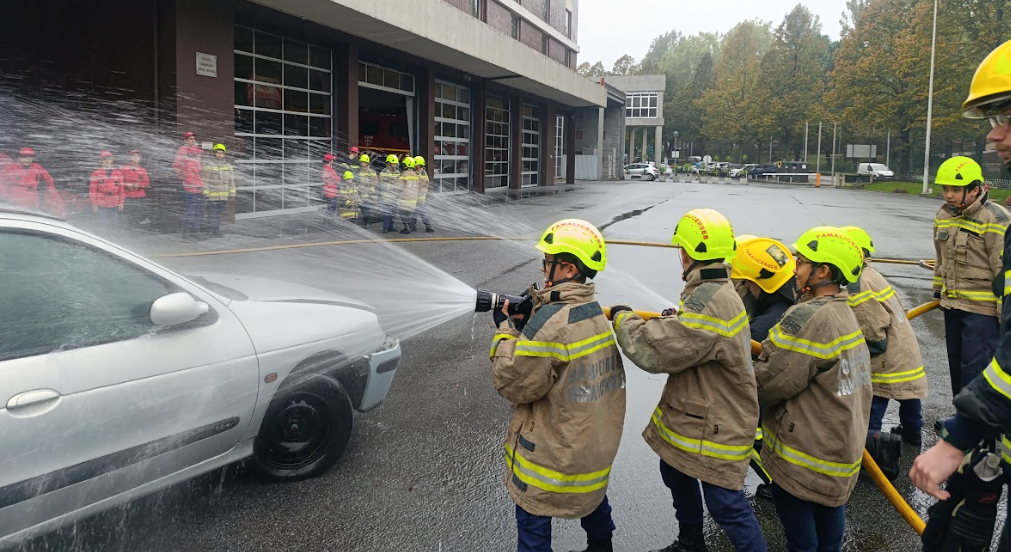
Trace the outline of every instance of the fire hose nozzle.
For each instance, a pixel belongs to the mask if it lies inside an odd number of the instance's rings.
[[[509,314],[516,314],[527,315],[532,311],[533,303],[531,298],[527,296],[515,296],[500,294],[486,290],[478,289],[475,312],[488,312],[494,310],[500,310],[507,299],[510,304],[508,310]]]

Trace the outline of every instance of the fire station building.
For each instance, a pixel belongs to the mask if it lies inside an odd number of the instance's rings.
[[[620,100],[602,84],[577,74],[578,0],[81,0],[11,3],[0,21],[0,83],[20,94],[71,94],[96,106],[115,106],[119,116],[128,111],[159,135],[176,137],[186,130],[196,132],[201,143],[225,142],[238,171],[237,219],[312,210],[323,153],[346,154],[349,147],[425,156],[435,192],[478,192],[571,182],[575,176],[577,125],[581,154],[595,154],[602,142],[604,109]],[[581,122],[588,119],[599,122],[599,133]]]

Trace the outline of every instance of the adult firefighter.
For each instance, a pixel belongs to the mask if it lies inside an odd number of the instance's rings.
[[[610,552],[612,532],[615,528],[606,494],[611,467],[621,438],[626,402],[624,368],[608,322],[595,298],[595,285],[587,282],[606,267],[606,245],[600,231],[583,220],[569,219],[551,224],[535,247],[544,254],[542,269],[546,289],[529,289],[534,306],[528,321],[515,321],[508,314],[508,302],[494,314],[497,330],[491,350],[493,383],[499,394],[514,404],[505,444],[506,467],[505,482],[516,507],[519,552],[551,552],[551,518],[580,519],[588,541],[586,552]]]
[[[642,435],[660,458],[659,469],[663,483],[670,491],[679,529],[677,540],[659,552],[705,552],[703,497],[713,519],[722,527],[737,551],[766,551],[766,543],[743,490],[759,415],[746,310],[731,280],[726,260],[734,257],[736,245],[731,225],[723,215],[712,209],[695,209],[681,217],[671,241],[679,247],[685,287],[681,295],[682,309],[676,314],[645,321],[627,307],[618,305],[611,309],[615,331],[621,350],[629,360],[647,372],[668,375],[663,395]]]
[[[430,189],[430,180],[427,172],[425,159],[421,156],[414,156],[415,170],[419,180],[417,207],[416,213],[421,219],[426,228],[426,233],[432,233],[436,231],[432,227],[428,216],[427,205]],[[414,231],[417,227],[417,217],[412,217],[411,222],[411,230]]]
[[[397,210],[397,199],[399,187],[399,180],[400,176],[399,165],[400,161],[395,154],[389,154],[386,159],[386,166],[379,175],[379,204],[382,215],[383,225],[383,233],[388,233],[394,229],[394,216]]]
[[[995,280],[1003,285],[995,289],[1003,298],[999,339],[995,355],[981,375],[968,382],[954,400],[956,414],[944,422],[938,443],[916,459],[910,472],[910,478],[918,488],[950,505],[959,505],[965,497],[956,484],[960,478],[954,478],[944,491],[939,486],[958,470],[967,454],[985,440],[997,440],[1001,433],[1011,433],[1011,302],[1008,298],[1011,293],[1011,235],[1005,233],[1003,242],[1002,277]],[[992,129],[986,137],[1005,166],[1011,171],[1011,40],[999,46],[986,57],[977,69],[971,84],[969,94],[962,106],[964,116],[968,118],[988,118]],[[1011,528],[1005,518],[999,551],[1011,549]],[[1008,440],[1000,438],[1005,448]]]
[[[362,219],[362,225],[367,228],[376,217],[381,218],[378,201],[378,190],[379,178],[378,174],[371,166],[371,159],[369,155],[365,154],[361,154],[359,161],[360,167],[357,178],[358,183],[357,186],[359,196]]]
[[[397,204],[399,216],[403,226],[400,234],[410,234],[412,229],[410,227],[415,216],[415,212],[417,208],[419,188],[419,179],[417,174],[414,170],[414,159],[409,156],[405,156],[402,161],[404,169],[398,181],[399,189]]]

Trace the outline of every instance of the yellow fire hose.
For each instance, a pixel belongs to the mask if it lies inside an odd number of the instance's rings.
[[[925,523],[896,490],[865,448],[863,452],[862,465],[872,479],[896,510],[917,533],[921,536],[925,527]],[[935,300],[919,306],[907,312],[907,319],[912,319],[938,307],[939,301]],[[660,317],[660,313],[637,311],[632,311],[645,320]],[[752,354],[759,355],[762,351],[762,347],[759,342],[752,340],[751,344]],[[611,313],[609,308],[603,308],[606,318],[611,319]]]

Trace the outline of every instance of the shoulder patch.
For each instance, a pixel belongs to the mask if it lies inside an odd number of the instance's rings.
[[[997,223],[1008,225],[1009,219],[1008,212],[1002,207],[989,201],[987,201],[984,206],[994,217]]]
[[[823,300],[813,300],[801,304],[792,309],[779,323],[781,327],[789,333],[794,335],[800,332],[805,324],[817,313],[819,309],[827,303]]]
[[[603,311],[598,303],[594,301],[589,303],[577,306],[569,310],[568,323],[571,324],[603,315]]]
[[[723,284],[714,282],[705,282],[695,289],[684,302],[684,307],[697,313],[702,312],[706,305],[721,288]]]
[[[532,339],[541,329],[545,323],[562,309],[565,305],[545,305],[535,312],[525,326],[522,332],[528,339]]]

